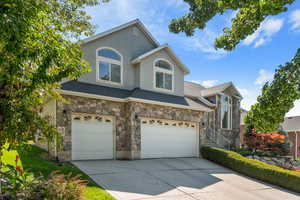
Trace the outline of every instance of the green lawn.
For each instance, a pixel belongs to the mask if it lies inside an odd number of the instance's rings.
[[[105,190],[100,187],[94,182],[86,175],[73,165],[69,163],[65,163],[60,166],[56,163],[46,158],[46,152],[38,147],[32,145],[28,145],[28,148],[16,151],[4,151],[4,154],[2,158],[2,162],[9,164],[14,164],[16,156],[19,152],[23,167],[26,171],[34,173],[32,175],[39,176],[41,172],[44,176],[48,176],[52,171],[59,171],[63,174],[67,174],[71,173],[75,175],[81,175],[81,178],[88,181],[88,185],[84,194],[85,200],[116,200],[105,191]]]

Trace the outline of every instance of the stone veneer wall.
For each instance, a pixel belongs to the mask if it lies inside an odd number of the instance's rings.
[[[62,160],[71,160],[71,129],[72,113],[82,113],[93,114],[110,115],[115,117],[116,134],[116,159],[140,159],[141,143],[141,136],[140,123],[142,117],[184,121],[191,121],[199,123],[200,139],[200,144],[205,141],[204,137],[202,124],[203,118],[203,112],[157,105],[134,102],[117,102],[67,95],[62,96],[68,101],[68,105],[61,102],[57,102],[57,114],[56,121],[58,130],[62,133],[63,141],[62,147],[58,154],[59,158]]]
[[[232,97],[232,129],[230,130],[222,129],[221,126],[221,107],[220,96],[218,96],[217,101],[217,107],[215,111],[215,134],[217,135],[216,142],[218,146],[229,149],[233,147],[238,147],[240,144],[239,138],[240,130],[240,100],[236,98]]]
[[[141,129],[140,131],[141,123],[141,118],[153,118],[169,120],[188,121],[197,122],[200,133],[200,145],[202,141],[204,141],[202,132],[202,128],[200,125],[203,120],[203,112],[184,109],[174,108],[173,107],[161,106],[136,102],[130,102],[130,110],[131,118],[130,118],[132,138],[131,143],[132,155],[132,159],[136,159],[140,158],[141,146]]]

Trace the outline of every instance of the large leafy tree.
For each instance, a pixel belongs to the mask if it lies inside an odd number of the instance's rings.
[[[294,101],[300,98],[300,48],[293,59],[285,64],[278,67],[275,72],[274,79],[271,83],[267,83],[263,86],[262,93],[257,99],[257,103],[252,106],[245,119],[245,123],[249,126],[253,126],[259,131],[266,132],[270,132],[279,129],[279,124],[283,122],[285,114],[294,106]]]
[[[55,91],[60,81],[64,78],[69,78],[73,79],[79,76],[81,73],[89,70],[88,63],[83,58],[79,43],[74,43],[83,35],[91,35],[93,27],[89,22],[89,18],[83,10],[84,7],[98,4],[105,0],[1,0],[0,3],[0,116],[0,149],[6,141],[13,146],[22,143],[25,138],[30,138],[38,131],[46,135],[56,132],[54,128],[49,125],[46,119],[42,118],[39,114],[39,110],[47,98],[52,97],[59,98],[59,96]]]
[[[205,29],[207,22],[217,15],[222,14],[227,11],[236,11],[236,14],[232,21],[231,27],[225,27],[222,35],[215,39],[215,47],[231,51],[239,44],[239,42],[255,32],[263,21],[268,17],[287,11],[287,6],[295,1],[293,0],[207,0],[183,0],[190,5],[190,12],[180,18],[172,20],[169,26],[170,31],[175,33],[184,32],[191,37],[194,33],[195,29]],[[258,97],[258,103],[252,106],[251,110],[245,119],[248,126],[253,126],[259,131],[273,131],[277,129],[279,125],[284,119],[285,114],[293,107],[294,101],[300,98],[300,50],[298,50],[293,60],[278,68],[276,71],[274,79],[272,83],[266,83],[263,88],[262,95]]]
[[[233,10],[238,12],[232,20],[232,26],[223,28],[223,35],[215,39],[215,48],[222,48],[226,50],[233,50],[239,42],[255,32],[263,21],[269,16],[276,15],[288,10],[286,6],[294,2],[294,0],[221,0],[183,0],[190,5],[190,12],[180,18],[172,20],[169,26],[170,31],[175,33],[184,32],[191,37],[194,33],[195,29],[205,29],[207,22],[217,15],[222,14],[226,11]]]

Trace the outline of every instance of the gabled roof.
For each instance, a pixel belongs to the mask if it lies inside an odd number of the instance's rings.
[[[165,49],[168,53],[172,59],[173,59],[178,63],[179,67],[183,70],[184,74],[189,74],[190,72],[189,70],[181,61],[176,55],[172,49],[167,45],[169,44],[165,44],[163,45],[158,47],[150,51],[143,54],[131,61],[132,64],[136,64],[141,62],[144,59],[151,55],[155,54],[155,53]]]
[[[84,44],[100,38],[101,38],[110,34],[121,30],[131,26],[136,25],[145,35],[156,47],[160,46],[159,42],[155,39],[151,33],[150,33],[139,19],[136,19],[127,23],[116,27],[101,33],[95,35],[87,38],[80,41],[81,44]]]
[[[241,98],[242,98],[242,96],[238,90],[236,88],[232,82],[228,82],[226,83],[225,83],[212,87],[201,90],[201,95],[205,97],[213,95],[220,93],[222,93],[228,88],[232,87],[235,91],[237,95]]]
[[[284,131],[291,132],[296,131],[300,131],[300,116],[295,116],[291,117],[286,117],[283,123],[282,122],[282,127]]]
[[[238,97],[242,98],[242,96],[238,90],[236,88],[232,82],[229,82],[218,85],[208,88],[206,88],[200,84],[192,82],[186,81],[185,80],[184,87],[184,92],[186,96],[199,97],[201,96],[204,97],[212,96],[217,94],[222,93],[228,88],[232,87],[238,96]]]
[[[201,96],[201,90],[206,89],[206,88],[201,85],[197,83],[188,81],[184,81],[184,94],[187,96],[191,96],[196,97]]]
[[[160,93],[141,89],[140,88],[136,88],[132,90],[127,90],[118,88],[114,88],[110,87],[75,81],[67,81],[69,82],[62,83],[60,92],[64,93],[64,92],[68,91],[75,95],[78,94],[86,94],[93,95],[93,97],[109,97],[114,100],[123,101],[131,100],[136,101],[145,101],[151,103],[155,102],[159,103],[163,103],[169,106],[175,105],[180,106],[187,109],[193,109],[208,112],[212,111],[210,108],[200,104],[186,97],[167,94]]]

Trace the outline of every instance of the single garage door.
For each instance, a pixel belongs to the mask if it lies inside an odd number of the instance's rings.
[[[171,121],[152,119],[142,119],[141,124],[141,158],[157,158],[180,157],[197,157],[199,154],[199,140],[197,128],[196,123],[190,122]]]
[[[81,160],[104,159],[113,159],[114,155],[114,146],[113,121],[112,117],[93,115],[74,114],[72,117],[72,160]]]

